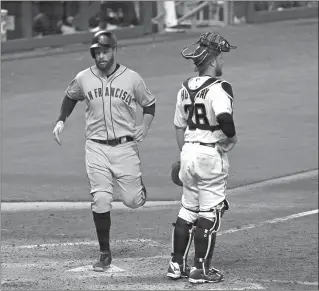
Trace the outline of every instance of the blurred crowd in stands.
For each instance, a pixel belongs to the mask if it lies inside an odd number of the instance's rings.
[[[68,34],[75,33],[78,29],[74,23],[74,14],[78,10],[71,6],[72,2],[64,1],[55,2],[53,1],[40,1],[35,3],[36,14],[33,20],[33,30],[39,38],[40,37],[45,35],[60,34]],[[99,9],[96,10],[96,13],[89,18],[89,29],[92,31],[97,31],[101,29],[106,29],[110,30],[122,27],[131,27],[139,24],[139,20],[137,16],[136,9],[134,1],[100,1]],[[62,17],[56,20],[54,16],[50,13],[54,10],[58,9],[50,9],[49,6],[61,6],[60,12],[61,10]],[[78,3],[72,3],[77,5]],[[76,2],[80,1],[72,1]]]
[[[57,2],[51,1],[37,1],[39,2],[34,2],[36,13],[33,20],[33,30],[37,37],[41,37],[45,35],[60,34],[70,34],[75,33],[79,30],[74,23],[74,9],[70,8],[70,2],[66,1],[61,1]],[[110,30],[118,29],[124,27],[133,27],[139,24],[139,20],[137,8],[138,6],[138,1],[100,1],[99,9],[96,12],[89,20],[89,30],[93,32],[105,29]],[[180,17],[175,9],[175,1],[162,1],[165,11],[165,30],[168,32],[179,32],[191,27],[190,25],[184,24],[177,24],[177,17]],[[56,21],[51,13],[57,9],[52,9],[52,6],[56,6],[61,5],[62,17]],[[80,1],[72,1],[76,3]]]
[[[77,21],[80,17],[78,16],[81,1],[32,1],[32,15],[33,19],[32,30],[34,37],[41,37],[46,35],[61,34],[72,34],[81,31]],[[94,32],[105,29],[109,30],[120,29],[124,27],[133,27],[141,24],[141,20],[139,8],[139,1],[82,1],[88,3],[89,8],[85,15],[81,17],[88,18],[88,30]],[[191,21],[186,19],[183,23],[177,20],[185,14],[185,10],[179,8],[183,6],[199,5],[204,1],[177,1],[171,0],[167,1],[154,1],[156,9],[152,13],[155,18],[158,14],[158,5],[161,5],[163,12],[164,31],[169,32],[183,32],[191,27]],[[281,10],[312,5],[315,3],[318,5],[318,1],[254,1],[254,7],[256,11],[268,11]],[[246,22],[245,17],[246,10],[244,5],[249,1],[234,1],[234,7],[233,24],[240,24]],[[224,1],[211,1],[215,6],[217,13],[217,19],[223,22],[223,5]],[[10,2],[12,6],[13,1],[9,1],[2,4],[8,6]],[[16,15],[17,18],[22,15]],[[178,4],[185,2],[183,5]]]

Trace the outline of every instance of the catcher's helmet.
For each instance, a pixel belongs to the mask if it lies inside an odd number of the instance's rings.
[[[202,33],[198,41],[184,48],[181,53],[184,58],[188,59],[192,59],[195,65],[198,66],[203,63],[207,56],[211,55],[212,53],[227,52],[231,49],[235,49],[236,47],[229,44],[229,42],[217,33],[212,32]]]
[[[96,33],[95,33],[92,39],[92,44],[90,48],[90,51],[92,58],[95,58],[95,48],[99,47],[112,48],[117,47],[117,39],[115,35],[111,32],[107,31],[100,31]]]

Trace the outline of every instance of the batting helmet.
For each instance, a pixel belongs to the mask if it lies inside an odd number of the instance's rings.
[[[95,58],[95,48],[101,47],[104,48],[113,48],[117,47],[117,39],[115,35],[111,32],[107,31],[100,31],[95,33],[92,39],[92,44],[90,48],[90,51],[92,58]]]
[[[198,66],[203,63],[206,58],[213,53],[225,52],[229,52],[231,49],[235,49],[236,47],[229,44],[229,42],[217,33],[207,32],[208,33],[203,33],[200,37],[198,41],[184,48],[181,53],[184,58],[188,59],[192,59],[195,65]]]

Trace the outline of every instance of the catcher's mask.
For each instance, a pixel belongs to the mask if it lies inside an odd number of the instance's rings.
[[[216,33],[210,32],[206,32],[208,33],[203,33],[200,37],[198,41],[184,48],[181,53],[184,58],[193,60],[196,67],[203,63],[206,58],[213,53],[228,52],[232,49],[238,48],[229,44],[229,42],[220,35]]]
[[[117,41],[116,37],[112,32],[108,31],[100,31],[96,33],[95,33],[92,39],[92,44],[90,48],[90,52],[92,57],[95,58],[95,48],[100,47],[109,48],[113,48],[117,47]]]

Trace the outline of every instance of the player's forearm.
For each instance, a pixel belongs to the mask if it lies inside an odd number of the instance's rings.
[[[175,127],[176,131],[176,139],[178,146],[180,150],[181,151],[185,142],[185,132],[186,128],[181,128]]]
[[[57,121],[61,121],[65,122],[66,120],[72,112],[77,102],[77,100],[70,99],[69,97],[65,96],[65,98],[64,98],[61,106],[60,115]]]
[[[149,129],[154,118],[154,116],[150,114],[144,114],[143,117],[142,126],[143,126],[148,129]]]
[[[236,135],[230,138],[228,138],[228,141],[231,143],[236,144],[237,142],[237,136]]]
[[[155,113],[155,103],[151,105],[143,108],[143,118],[142,125],[148,129],[149,129],[150,126],[153,120]]]

